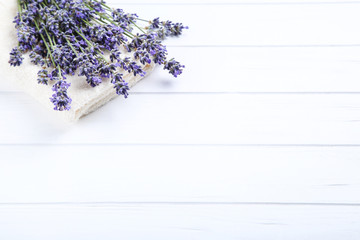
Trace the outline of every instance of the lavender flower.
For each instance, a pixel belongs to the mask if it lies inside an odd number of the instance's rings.
[[[45,60],[44,60],[43,56],[42,56],[34,51],[31,51],[29,55],[30,58],[32,63],[35,63],[33,64],[43,66],[45,64]]]
[[[48,71],[44,69],[42,71],[41,69],[38,73],[38,79],[37,79],[39,84],[43,84],[46,85],[48,84],[49,76]]]
[[[120,23],[121,26],[126,28],[127,27],[131,24],[135,22],[138,16],[135,14],[130,14],[126,13],[121,9],[115,9],[112,13],[113,21]]]
[[[167,52],[165,48],[161,51],[159,51],[154,54],[153,57],[154,62],[160,65],[164,64],[166,60],[166,58]]]
[[[172,22],[168,20],[168,21],[162,23],[162,24],[165,29],[165,35],[168,36],[178,36],[182,34],[183,29],[188,29],[188,27],[183,25],[182,23],[172,23]]]
[[[124,95],[125,99],[126,97],[127,99],[128,93],[127,91],[129,90],[128,83],[124,81],[122,77],[124,75],[120,73],[116,73],[111,81],[114,85],[115,90],[118,95]]]
[[[138,66],[136,62],[130,62],[127,67],[128,72],[131,73],[131,72],[136,76],[137,74],[141,76],[145,76],[146,72],[142,70],[142,69],[139,65]]]
[[[120,60],[120,56],[121,52],[117,49],[112,49],[110,53],[110,58],[111,62],[115,62],[113,61],[119,62]]]
[[[114,64],[105,63],[101,63],[98,68],[98,71],[101,77],[107,78],[111,77],[116,69],[116,65]]]
[[[182,73],[182,69],[186,66],[180,64],[180,63],[172,59],[172,60],[169,61],[165,63],[164,68],[165,69],[169,70],[169,73],[173,75],[175,77],[176,77]]]
[[[155,30],[158,34],[158,36],[160,39],[164,39],[166,35],[167,36],[177,36],[181,35],[183,30],[188,28],[187,26],[183,26],[183,24],[181,23],[172,23],[174,22],[168,20],[166,21],[160,22],[159,18],[155,18],[154,20],[150,22],[150,24],[149,29],[153,31]]]
[[[150,24],[149,28],[152,29],[156,29],[160,28],[160,21],[158,16],[157,18],[153,19],[150,23]]]
[[[82,62],[82,64],[79,68],[79,76],[88,76],[94,73],[95,71],[96,73],[96,67],[98,67],[94,64],[90,62]]]
[[[20,53],[19,48],[13,48],[13,49],[10,54],[10,58],[9,62],[11,66],[19,66],[21,65],[24,58],[21,55],[21,51]]]
[[[67,90],[70,86],[71,84],[63,80],[59,80],[53,85],[52,89],[54,92],[54,93],[50,99],[51,101],[54,105],[54,110],[62,111],[65,110],[70,110],[70,105],[72,101],[72,100],[67,94]]]
[[[174,23],[170,29],[169,29],[171,33],[171,35],[176,36],[178,36],[182,34],[183,29],[188,29],[188,27],[187,26],[183,26],[183,24],[181,23],[175,23],[175,25]]]
[[[151,62],[150,56],[148,52],[141,50],[137,50],[136,52],[135,50],[134,57],[135,59],[139,59],[139,60],[144,66],[147,63],[148,64],[152,63]]]
[[[125,59],[119,59],[117,65],[119,67],[125,70],[128,70],[128,65],[130,62],[130,58],[128,57],[123,58]]]
[[[87,83],[91,86],[93,87],[97,86],[102,82],[101,78],[95,75],[88,75],[86,78]]]

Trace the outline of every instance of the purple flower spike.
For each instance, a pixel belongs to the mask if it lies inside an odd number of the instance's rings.
[[[54,109],[55,110],[59,111],[70,110],[70,105],[72,101],[72,100],[67,94],[67,89],[69,88],[70,84],[63,80],[59,80],[53,85],[52,89],[54,92],[54,93],[50,99],[51,101],[54,105],[55,106]]]
[[[157,18],[156,18],[152,20],[150,25],[150,29],[156,29],[160,28],[160,21],[158,16]]]
[[[20,52],[19,48],[13,48],[13,49],[10,54],[10,58],[9,62],[11,66],[19,66],[21,65],[24,58],[21,56],[21,52]]]
[[[87,83],[91,86],[94,87],[99,85],[102,81],[100,77],[93,75],[88,75],[86,79]]]
[[[173,75],[175,77],[176,77],[182,73],[182,69],[186,66],[180,64],[180,63],[174,60],[171,60],[166,63],[165,62],[164,69],[169,70],[169,73]]]
[[[38,73],[38,79],[37,79],[39,84],[43,84],[46,85],[48,84],[49,76],[48,71],[44,69],[42,71],[41,69]]]
[[[111,81],[114,85],[115,90],[118,95],[123,95],[126,99],[128,95],[128,93],[127,91],[129,90],[128,83],[124,81],[122,77],[123,75],[124,74],[116,73]]]

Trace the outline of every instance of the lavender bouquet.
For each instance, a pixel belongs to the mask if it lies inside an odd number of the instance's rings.
[[[169,21],[161,21],[157,18],[150,20],[141,19],[135,14],[126,13],[121,9],[112,9],[102,0],[17,0],[18,13],[14,21],[17,30],[18,46],[11,50],[9,63],[13,66],[21,66],[23,59],[23,54],[28,52],[32,63],[41,66],[37,79],[38,83],[47,85],[52,83],[53,96],[49,99],[54,105],[54,110],[62,111],[70,109],[72,100],[67,91],[72,83],[66,81],[66,76],[78,74],[83,77],[90,86],[95,87],[102,83],[102,78],[109,78],[114,86],[115,93],[127,97],[129,88],[121,72],[126,71],[135,75],[145,76],[144,66],[151,63],[160,64],[166,70],[175,77],[182,73],[184,66],[172,58],[168,61],[166,47],[161,43],[165,38],[171,36],[179,36],[186,27],[182,24]],[[133,53],[133,58],[124,56],[124,51]]]

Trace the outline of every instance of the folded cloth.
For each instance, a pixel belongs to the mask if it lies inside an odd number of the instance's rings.
[[[31,63],[27,53],[21,67],[13,67],[8,64],[9,57],[9,53],[17,44],[17,39],[15,26],[13,20],[17,12],[17,0],[0,1],[0,58],[1,62],[0,69],[2,76],[2,80],[12,80],[18,85],[27,93],[31,95],[51,111],[67,121],[73,122],[86,115],[96,110],[110,100],[117,96],[113,85],[109,79],[103,79],[102,83],[95,87],[91,87],[85,80],[84,77],[75,76],[67,76],[67,82],[72,83],[67,93],[72,100],[70,111],[57,111],[53,110],[54,107],[50,100],[53,93],[51,89],[53,83],[47,85],[37,84],[37,73],[41,68]],[[135,76],[131,73],[119,71],[124,74],[124,79],[130,87],[134,86],[137,82],[143,78],[139,75]],[[151,63],[144,66],[145,76],[152,72],[155,64]],[[132,58],[134,56],[130,53],[124,54],[125,55]]]

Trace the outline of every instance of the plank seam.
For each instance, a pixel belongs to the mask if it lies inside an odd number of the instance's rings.
[[[201,143],[189,144],[175,143],[171,144],[165,143],[0,143],[0,147],[15,146],[60,146],[58,147],[67,146],[93,146],[93,147],[97,146],[101,147],[106,146],[150,146],[173,147],[252,147],[256,148],[261,147],[268,147],[272,148],[273,147],[286,148],[290,147],[308,148],[356,148],[360,147],[360,144],[265,144],[267,143],[261,144],[211,144]]]
[[[81,205],[81,206],[86,205],[97,205],[101,206],[106,205],[162,205],[274,205],[295,206],[343,206],[360,207],[360,203],[342,203],[320,202],[316,203],[312,202],[236,202],[232,201],[226,202],[184,202],[186,201],[181,202],[177,201],[178,202],[164,201],[149,201],[145,202],[137,201],[128,201],[126,202],[32,202],[28,203],[24,202],[4,203],[0,203],[0,207],[5,206],[37,206],[41,205],[58,206]]]
[[[130,92],[131,95],[184,95],[237,95],[349,95],[347,94],[355,95],[360,94],[360,92],[330,92],[332,91],[326,92],[249,92],[235,91],[213,92],[184,92],[178,91],[180,92]],[[7,91],[3,90],[4,91],[0,91],[0,94],[6,95],[7,94],[21,94],[25,93],[23,91],[11,90]]]
[[[166,6],[189,5],[193,6],[196,5],[201,5],[205,6],[207,5],[211,6],[224,5],[228,6],[229,5],[256,5],[254,6],[263,5],[277,6],[280,5],[338,5],[355,4],[359,4],[360,2],[358,1],[353,1],[331,2],[241,2],[237,3],[229,2],[225,2],[203,3],[179,3],[181,2],[175,3],[160,3],[162,2],[154,3],[143,2],[137,3],[113,3],[108,1],[108,4],[115,5],[113,6],[128,5],[128,6],[132,5],[136,6],[137,5],[162,5]]]
[[[353,44],[279,44],[281,45],[273,44],[261,44],[257,45],[241,44],[230,45],[226,44],[222,45],[212,44],[206,44],[196,45],[198,44],[190,45],[167,45],[168,48],[333,48],[354,47],[360,47],[360,44],[355,43]]]

